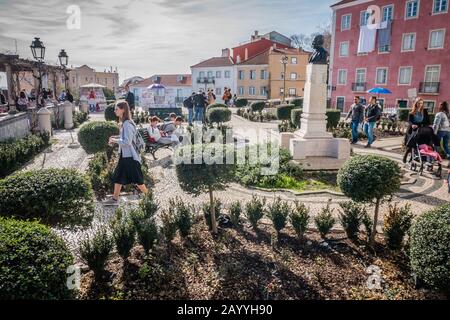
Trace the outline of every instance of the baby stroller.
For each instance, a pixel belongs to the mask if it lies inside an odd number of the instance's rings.
[[[435,147],[436,138],[432,129],[428,127],[423,127],[412,131],[407,143],[407,148],[410,153],[410,157],[408,163],[410,170],[417,171],[422,176],[424,171],[433,172],[436,167],[435,177],[442,178],[442,158]]]

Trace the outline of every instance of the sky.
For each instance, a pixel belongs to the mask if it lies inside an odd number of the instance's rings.
[[[86,64],[100,71],[110,67],[118,68],[121,81],[132,76],[148,77],[155,74],[190,73],[190,66],[214,56],[220,56],[222,48],[231,48],[249,39],[256,29],[262,34],[275,30],[287,36],[300,33],[310,34],[317,31],[317,27],[331,21],[331,10],[329,6],[337,0],[129,0],[71,0],[0,0],[0,52],[16,53],[25,58],[33,58],[29,47],[34,37],[40,37],[46,47],[46,63],[57,63],[60,49],[65,49],[69,56],[69,65],[78,66]]]

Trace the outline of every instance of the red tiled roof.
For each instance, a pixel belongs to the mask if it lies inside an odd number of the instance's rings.
[[[243,62],[238,65],[259,65],[268,64],[269,60],[269,54],[270,48],[262,52]]]
[[[210,67],[218,67],[231,66],[235,65],[231,57],[215,57],[208,59],[197,64],[193,66],[191,66],[191,68]]]
[[[350,3],[354,1],[357,1],[355,0],[344,0],[340,1],[330,6],[332,7],[345,4]]]
[[[172,75],[153,75],[153,76],[146,79],[133,85],[135,87],[145,87],[145,88],[155,83],[156,83],[156,77],[160,77],[160,79],[159,83],[163,85],[168,87],[179,86],[184,86],[191,87],[192,85],[192,76],[189,74],[176,74]],[[181,81],[180,82],[178,78],[179,76],[183,76],[183,80]]]

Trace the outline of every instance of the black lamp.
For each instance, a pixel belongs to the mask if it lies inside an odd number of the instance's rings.
[[[35,37],[35,39],[32,43],[30,47],[33,55],[34,59],[39,61],[43,61],[45,56],[45,48],[44,44],[40,41],[40,38]]]

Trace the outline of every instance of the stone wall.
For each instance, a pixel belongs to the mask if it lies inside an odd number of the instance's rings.
[[[19,139],[24,137],[31,133],[30,123],[29,116],[25,113],[22,112],[15,115],[8,115],[0,118],[0,142],[10,139]]]

